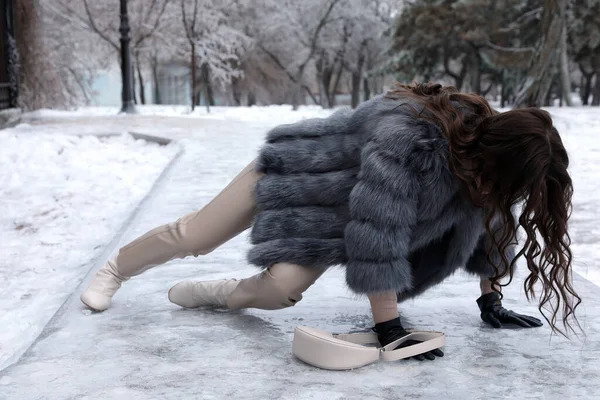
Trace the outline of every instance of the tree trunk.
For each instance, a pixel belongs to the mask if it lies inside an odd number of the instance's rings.
[[[293,84],[292,93],[292,106],[294,111],[298,110],[300,105],[304,103],[303,99],[302,101],[304,90],[301,84],[299,83],[295,83]],[[299,80],[296,81],[299,82]]]
[[[592,106],[600,106],[600,71],[598,71],[595,75],[595,85],[593,91]]]
[[[343,59],[339,59],[338,66],[337,70],[335,71],[333,75],[335,76],[333,87],[330,88],[329,93],[329,104],[331,108],[332,108],[336,106],[336,97],[339,86],[343,72],[343,65],[344,63]]]
[[[317,60],[315,64],[316,69],[317,81],[319,92],[319,104],[324,108],[331,108],[332,105],[330,101],[330,89],[331,81],[333,74],[333,68],[330,64],[326,54],[323,51],[320,56]]]
[[[364,54],[361,53],[359,56],[356,70],[352,71],[352,91],[351,102],[352,108],[356,108],[360,102],[360,89],[361,81],[363,80],[362,73],[363,68],[365,59]]]
[[[371,96],[371,92],[368,78],[364,78],[363,85],[363,101],[365,101],[369,100]]]
[[[240,85],[240,79],[234,77],[232,80],[232,93],[233,101],[235,106],[241,106],[241,101],[242,95]]]
[[[549,107],[553,105],[552,102],[552,97],[554,84],[554,80],[553,80],[547,93],[547,95],[542,105],[545,107]]]
[[[139,59],[139,55],[136,54],[136,67],[138,78],[140,94],[140,100],[141,104],[145,105],[146,103],[146,99],[144,83],[140,60]]]
[[[464,86],[464,81],[467,71],[467,70],[466,66],[463,66],[462,65],[460,74],[455,78],[455,86],[459,91],[462,90],[463,84]]]
[[[582,74],[582,84],[580,90],[580,96],[582,103],[582,105],[588,105],[589,103],[589,99],[592,89],[592,84],[593,74]]]
[[[461,62],[461,66],[460,70],[458,74],[452,71],[450,67],[450,63],[449,50],[447,46],[444,49],[444,53],[443,64],[445,73],[451,77],[455,82],[455,86],[459,92],[461,90],[464,83],[464,80],[468,71],[468,62]]]
[[[158,61],[156,57],[152,57],[151,62],[152,75],[153,83],[153,100],[155,104],[161,104],[161,98],[159,81],[158,74]]]
[[[328,89],[330,81],[326,74],[322,72],[317,72],[317,81],[319,92],[319,104],[324,108],[330,108],[329,98],[329,89]]]
[[[214,92],[212,87],[212,83],[210,77],[210,68],[207,63],[203,63],[201,69],[202,79],[202,83],[204,88],[205,96],[205,101],[211,106],[215,106]]]
[[[135,64],[134,66],[132,62],[131,69],[131,81],[132,91],[133,101],[135,105],[139,105],[137,93],[136,86],[137,79],[135,71]]]
[[[563,15],[562,18],[564,22],[563,23],[561,36],[560,61],[560,70],[561,104],[563,99],[565,100],[566,106],[570,107],[574,106],[571,97],[571,84],[570,79],[568,58],[567,51],[567,30],[566,15]],[[567,9],[563,9],[562,12],[565,13]]]
[[[481,93],[481,78],[482,60],[478,49],[474,46],[472,46],[471,62],[470,73],[471,92],[479,94]]]
[[[250,107],[255,105],[256,103],[256,98],[253,91],[249,91],[247,95],[247,106]]]
[[[202,63],[200,69],[201,78],[200,78],[202,85],[202,91],[207,112],[210,113],[210,106],[214,105],[214,99],[212,99],[212,90],[210,86],[209,68],[207,63]]]
[[[196,75],[196,46],[193,42],[191,45],[191,94],[191,110],[194,111],[196,103],[197,88]]]
[[[514,108],[541,106],[546,98],[554,77],[554,67],[560,58],[560,47],[563,26],[565,22],[563,18],[567,0],[544,0],[544,4],[542,16],[542,37],[532,61],[521,90],[517,95],[515,101]]]

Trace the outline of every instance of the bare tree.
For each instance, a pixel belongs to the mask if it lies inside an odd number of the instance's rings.
[[[391,41],[389,36],[392,23],[392,11],[394,6],[393,2],[382,0],[350,0],[349,7],[345,7],[347,20],[351,26],[350,47],[344,65],[351,75],[351,104],[353,108],[359,104],[360,98],[361,85],[365,85],[365,101],[369,96],[369,83],[365,76],[365,72],[371,69],[380,62]]]
[[[305,80],[305,71],[319,49],[319,38],[326,25],[330,23],[333,10],[341,0],[332,0],[322,1],[312,0],[304,2],[284,1],[277,3],[277,7],[272,8],[278,12],[279,22],[271,23],[258,40],[258,46],[286,75],[293,84],[293,108],[297,110],[305,91],[317,105],[318,102]],[[293,46],[281,45],[282,41]]]

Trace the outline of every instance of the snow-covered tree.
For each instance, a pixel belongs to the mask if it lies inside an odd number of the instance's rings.
[[[346,9],[349,13],[347,20],[349,24],[350,35],[348,55],[344,61],[345,67],[351,76],[351,103],[353,107],[357,106],[360,100],[360,89],[363,84],[365,101],[370,95],[370,87],[369,82],[364,73],[372,69],[381,62],[386,51],[391,46],[391,28],[393,21],[393,15],[398,6],[397,2],[382,0],[351,0],[349,5]]]
[[[363,82],[365,71],[374,65],[381,54],[389,45],[389,38],[383,37],[391,24],[391,6],[390,2],[379,0],[344,0],[332,11],[331,22],[325,26],[317,44],[318,49],[315,55],[315,63],[316,79],[319,89],[319,103],[325,107],[331,107],[335,105],[335,94],[340,86],[342,75],[347,74],[350,78],[349,84],[352,94],[352,106],[355,107],[360,102],[360,89]]]
[[[311,66],[317,53],[320,49],[320,39],[327,25],[333,21],[334,10],[343,0],[307,0],[302,2],[291,0],[263,0],[262,5],[262,12],[257,19],[257,24],[252,33],[258,49],[265,53],[274,64],[284,72],[293,85],[293,92],[292,101],[294,108],[303,102],[304,93],[308,94],[314,102],[318,103],[311,90],[307,71]]]
[[[199,90],[197,74],[199,68],[206,106],[214,105],[214,99],[212,91],[212,82],[222,85],[231,83],[233,79],[239,77],[243,72],[239,69],[240,57],[250,42],[250,38],[230,24],[233,2],[215,2],[211,0],[180,0],[180,16],[186,42],[178,47],[181,55],[188,55],[190,60],[192,108],[198,103]]]

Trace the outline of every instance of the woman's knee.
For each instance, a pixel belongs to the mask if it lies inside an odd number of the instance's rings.
[[[243,279],[229,296],[228,301],[228,308],[232,310],[250,308],[255,308],[269,310],[275,310],[289,307],[294,305],[302,299],[302,295],[294,293],[290,290],[279,285],[267,269],[263,272],[249,278]]]
[[[216,243],[214,239],[207,235],[199,232],[195,232],[188,226],[187,221],[183,218],[181,218],[169,225],[169,227],[175,244],[176,243],[184,256],[192,256],[197,257],[203,255],[207,255],[219,247],[219,243]]]
[[[293,268],[281,268],[284,266],[278,263],[278,267],[274,266],[258,274],[246,279],[242,280],[230,296],[228,303],[230,309],[254,308],[270,310],[282,309],[293,306],[302,300],[303,296],[302,293],[317,279],[311,274],[302,274]]]

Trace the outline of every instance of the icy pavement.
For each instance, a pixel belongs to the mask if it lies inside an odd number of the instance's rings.
[[[402,398],[489,399],[498,398],[589,399],[600,397],[600,288],[576,275],[576,287],[585,301],[578,314],[587,337],[570,341],[551,336],[548,326],[534,330],[494,330],[483,326],[477,311],[478,283],[469,277],[459,274],[421,297],[399,306],[403,317],[409,326],[444,331],[447,335],[446,357],[430,362],[407,361],[375,364],[354,371],[336,372],[318,370],[295,359],[290,352],[294,326],[301,324],[342,332],[367,329],[372,323],[367,302],[356,298],[344,287],[342,270],[328,271],[307,293],[295,308],[278,311],[243,311],[182,310],[168,302],[166,293],[175,282],[190,278],[244,277],[256,272],[245,264],[246,238],[244,233],[208,256],[171,262],[128,281],[115,297],[113,307],[101,315],[85,311],[77,298],[92,276],[92,272],[58,312],[35,343],[17,363],[0,372],[0,399],[243,399],[393,399]],[[149,229],[172,220],[205,204],[253,158],[268,125],[279,119],[274,115],[273,120],[261,121],[144,117],[99,119],[105,129],[125,129],[164,134],[180,139],[186,150],[147,202],[120,242],[120,246]],[[564,140],[576,151],[580,162],[574,163],[574,179],[579,185],[573,225],[579,266],[588,270],[596,268],[598,212],[600,187],[594,180],[600,170],[597,139],[591,135],[600,125],[589,110],[585,110],[586,119],[560,116],[562,123],[571,124]],[[505,304],[516,311],[537,314],[536,307],[527,303],[521,290],[522,274],[506,292]],[[55,129],[81,129],[83,121]],[[109,249],[101,258],[106,259],[115,249]],[[92,131],[89,120],[82,126]]]

